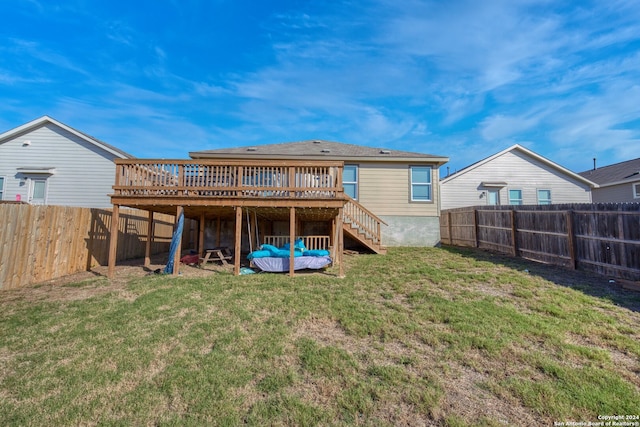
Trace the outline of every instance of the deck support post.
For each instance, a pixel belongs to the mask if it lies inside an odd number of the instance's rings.
[[[221,245],[221,220],[220,216],[217,217],[216,232],[216,247],[220,247]]]
[[[338,260],[339,270],[339,278],[345,278],[343,256],[344,252],[344,240],[343,217],[343,208],[339,208],[338,213],[336,220],[336,228],[338,232],[338,238],[336,243],[337,247],[337,251],[336,256]]]
[[[178,242],[173,261],[173,275],[175,276],[179,274],[179,268],[181,255],[182,239],[182,235],[179,235]],[[174,227],[174,231],[181,215],[183,214],[184,210],[183,206],[177,206],[176,211],[176,222]]]
[[[241,205],[236,207],[235,230],[235,238],[234,261],[234,273],[236,276],[240,274],[241,244],[241,239],[242,217],[242,209]]]
[[[292,277],[294,276],[295,252],[295,242],[296,220],[295,207],[290,207],[290,228],[289,232],[290,234],[289,241],[290,247],[289,270],[289,276]]]
[[[203,212],[200,216],[199,224],[198,245],[198,255],[199,257],[203,256],[204,252],[204,244],[205,222],[205,215]]]
[[[146,239],[145,250],[144,266],[148,268],[151,264],[150,256],[151,254],[151,245],[153,237],[154,221],[154,211],[148,211],[147,237]]]
[[[110,279],[114,278],[115,274],[116,259],[117,253],[117,244],[119,228],[119,205],[114,205],[112,210],[111,227],[110,233],[109,252],[108,270],[107,277]]]

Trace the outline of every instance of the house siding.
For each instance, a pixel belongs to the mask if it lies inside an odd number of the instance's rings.
[[[47,175],[47,193],[46,204],[101,208],[111,206],[109,195],[111,193],[115,175],[114,155],[101,149],[81,138],[52,123],[47,123],[42,126],[13,137],[0,144],[0,176],[6,176],[4,200],[16,200],[16,195],[20,195],[22,201],[28,201],[29,183],[21,179],[22,175],[16,169],[22,167],[46,167],[55,168],[55,174]],[[32,141],[29,146],[23,145],[26,140]]]
[[[359,202],[368,209],[379,216],[437,217],[439,215],[437,199],[439,194],[438,185],[438,170],[437,166],[432,166],[432,202],[410,202],[410,164],[386,164],[380,163],[366,164],[359,164]]]
[[[545,189],[551,190],[551,203],[591,203],[591,194],[590,187],[531,157],[521,152],[512,150],[484,164],[463,172],[449,180],[441,183],[441,195],[442,209],[448,209],[469,206],[484,205],[488,203],[486,197],[480,197],[482,192],[488,189],[481,187],[481,182],[507,182],[506,186],[499,189],[500,204],[509,205],[509,189],[521,189],[523,204],[533,205],[538,204],[537,191]]]
[[[432,166],[432,202],[410,202],[410,168],[413,164],[403,163],[383,163],[359,163],[359,202],[365,207],[383,220],[387,225],[382,227],[382,244],[386,246],[407,246],[411,247],[434,246],[440,242],[439,218],[439,203],[438,166],[434,165],[417,164],[417,166]]]
[[[640,199],[634,198],[633,187],[634,184],[640,184],[640,180],[635,182],[629,182],[617,185],[614,185],[592,190],[593,203],[628,202],[640,202]]]

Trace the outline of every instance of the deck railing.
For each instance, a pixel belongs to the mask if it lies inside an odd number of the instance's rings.
[[[291,198],[343,198],[342,182],[343,162],[327,161],[251,161],[229,160],[225,161],[209,160],[159,160],[117,159],[116,164],[116,173],[114,189],[114,195],[119,196],[148,197],[227,197],[231,198],[252,197]]]
[[[348,198],[348,202],[344,205],[343,218],[344,223],[355,229],[367,239],[372,241],[374,245],[381,245],[381,224],[387,225],[384,221],[351,198]]]

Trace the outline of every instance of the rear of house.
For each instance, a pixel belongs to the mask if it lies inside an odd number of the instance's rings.
[[[111,191],[115,169],[114,158],[132,158],[132,156],[114,147],[96,139],[47,116],[45,116],[0,134],[0,201],[16,201],[37,204],[103,208],[111,205],[109,195]]]
[[[251,159],[275,161],[290,160],[332,160],[344,162],[343,185],[345,194],[382,221],[381,233],[383,246],[433,246],[439,242],[439,203],[440,199],[439,182],[439,167],[448,161],[447,157],[428,154],[376,148],[321,140],[310,140],[297,142],[201,151],[188,153],[194,159]]]
[[[470,206],[487,205],[537,205],[567,203],[591,203],[591,189],[596,185],[587,179],[517,144],[505,150],[471,165],[443,179],[441,183],[442,199],[442,209],[447,209]]]

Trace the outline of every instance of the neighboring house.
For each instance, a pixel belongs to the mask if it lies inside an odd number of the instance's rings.
[[[125,152],[66,125],[47,116],[44,116],[0,134],[0,201],[18,201],[36,204],[59,205],[102,208],[111,206],[109,195],[112,191],[115,173],[114,159],[134,158]]]
[[[598,186],[591,180],[579,175],[517,144],[475,163],[441,180],[442,209],[447,209],[470,206],[487,205],[536,205],[567,203],[591,203],[591,189]]]
[[[596,183],[599,187],[592,189],[592,198],[594,203],[609,202],[640,202],[640,158],[635,159],[579,173],[579,175]]]
[[[331,160],[344,162],[342,185],[346,194],[387,224],[382,226],[382,245],[387,246],[433,246],[439,242],[439,201],[440,197],[439,184],[439,167],[448,161],[448,157],[412,152],[400,151],[318,140],[310,140],[297,142],[190,152],[190,157],[194,159],[245,160],[250,159],[272,161],[301,160]]]

